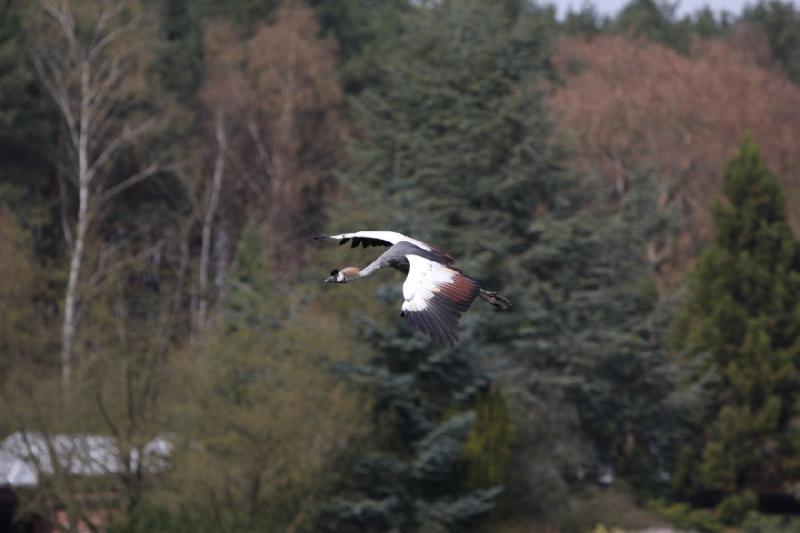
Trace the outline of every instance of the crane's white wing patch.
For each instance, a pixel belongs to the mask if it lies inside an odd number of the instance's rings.
[[[339,246],[351,241],[351,247],[354,248],[360,245],[364,247],[375,246],[391,246],[400,242],[408,242],[426,251],[428,251],[440,257],[448,264],[453,262],[452,256],[425,242],[412,238],[400,233],[391,231],[358,231],[351,233],[347,233],[329,236],[330,239],[339,240]]]
[[[408,275],[403,285],[404,302],[401,308],[403,313],[414,326],[431,336],[434,340],[443,345],[453,345],[457,339],[459,317],[468,309],[480,290],[478,283],[457,271],[437,262],[415,255],[407,255],[410,267]]]
[[[393,245],[402,241],[407,241],[429,252],[433,248],[424,242],[414,239],[400,233],[391,231],[357,231],[357,232],[334,235],[331,238],[346,242],[351,239],[371,241],[380,241],[386,246]]]

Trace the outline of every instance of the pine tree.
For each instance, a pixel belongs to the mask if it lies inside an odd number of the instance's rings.
[[[564,212],[541,216],[530,225],[530,245],[520,256],[520,270],[529,272],[527,281],[512,290],[525,305],[508,342],[513,348],[510,354],[519,370],[513,391],[519,403],[528,406],[531,418],[529,429],[520,436],[530,444],[559,435],[558,455],[539,457],[541,481],[518,491],[540,494],[547,503],[542,512],[558,503],[555,493],[566,499],[570,484],[583,479],[592,481],[606,473],[626,477],[641,489],[659,489],[659,476],[672,463],[676,443],[685,437],[683,409],[669,401],[679,374],[665,354],[663,338],[672,315],[670,300],[660,301],[646,253],[647,245],[662,238],[670,217],[658,211],[656,200],[658,191],[649,179],[639,175],[634,186],[615,209],[591,180],[580,180],[582,193],[563,191],[577,204]],[[544,404],[563,415],[550,422],[548,429],[538,429],[537,420],[550,420]]]
[[[202,31],[201,21],[196,8],[192,10],[193,3],[186,0],[167,0],[162,7],[163,12],[161,26],[162,52],[159,57],[157,66],[163,84],[166,89],[173,92],[182,99],[188,99],[196,91],[203,78]]]
[[[677,5],[668,1],[656,0],[631,0],[620,12],[615,21],[614,27],[618,32],[631,33],[639,37],[663,44],[685,54],[689,50],[690,38],[690,27],[688,19],[678,20],[676,15]]]
[[[692,276],[687,304],[675,328],[678,344],[701,370],[696,380],[708,386],[709,400],[703,421],[707,430],[703,433],[701,451],[696,458],[694,488],[717,495],[724,520],[735,521],[750,507],[756,505],[754,493],[766,487],[775,487],[797,472],[797,441],[789,427],[797,397],[797,364],[800,346],[800,250],[788,223],[783,193],[775,177],[768,171],[753,141],[745,137],[738,152],[728,164],[724,174],[723,191],[725,199],[714,206],[716,239],[699,261]]]
[[[333,38],[338,44],[339,71],[344,91],[349,94],[357,94],[378,80],[381,61],[386,48],[391,46],[392,37],[399,30],[398,18],[401,13],[408,11],[410,2],[406,0],[393,0],[377,2],[370,0],[341,0],[334,2],[323,0],[309,0],[309,4],[315,9],[323,36]]]
[[[777,0],[761,0],[752,6],[748,6],[744,11],[742,18],[745,22],[753,24],[762,30],[768,42],[773,56],[781,65],[790,79],[796,83],[800,83],[800,9],[792,2]]]
[[[503,259],[516,245],[533,205],[554,203],[558,174],[550,174],[550,124],[541,111],[542,97],[530,83],[543,51],[532,28],[533,16],[525,7],[463,0],[424,5],[404,15],[402,28],[381,62],[375,86],[366,90],[353,102],[365,139],[354,148],[354,169],[344,177],[347,185],[369,204],[384,206],[375,223],[428,239],[465,259],[458,264],[492,289],[501,289]],[[463,320],[462,342],[455,350],[440,350],[404,325],[398,331],[368,318],[361,320],[363,336],[374,346],[376,356],[359,373],[375,394],[375,422],[371,444],[352,457],[353,475],[343,497],[325,508],[320,522],[335,531],[464,531],[491,508],[504,476],[511,424],[487,424],[480,412],[484,398],[497,394],[479,362],[492,352],[478,336],[476,315]],[[395,282],[379,291],[388,306],[396,306],[398,287]],[[483,308],[481,330],[491,332],[492,313]],[[497,400],[492,408],[506,410],[505,403]]]
[[[52,208],[56,194],[53,190],[51,171],[48,160],[55,148],[58,126],[53,117],[53,106],[47,96],[38,86],[34,67],[28,56],[22,22],[26,3],[9,0],[0,0],[0,158],[3,162],[0,172],[0,204],[16,211],[25,228],[36,232],[36,256],[51,256],[59,250],[60,230],[56,210]]]
[[[647,479],[653,479],[675,434],[658,426],[668,411],[663,401],[673,385],[660,342],[665,320],[652,286],[644,246],[660,229],[652,219],[654,191],[643,186],[617,214],[591,179],[580,179],[566,171],[565,159],[537,84],[549,74],[546,64],[548,14],[521,2],[489,3],[464,0],[429,5],[411,14],[384,61],[378,87],[363,91],[354,103],[364,137],[353,150],[354,169],[344,177],[346,186],[370,205],[381,205],[374,225],[394,228],[433,242],[459,257],[459,266],[488,288],[505,292],[516,301],[510,313],[495,313],[479,304],[462,321],[461,341],[455,350],[437,351],[418,335],[363,319],[363,335],[375,345],[377,355],[362,373],[376,392],[376,425],[381,431],[376,453],[358,453],[353,461],[357,480],[348,487],[348,497],[336,502],[324,515],[328,524],[349,524],[353,531],[414,530],[423,515],[415,510],[447,501],[465,518],[492,505],[489,492],[476,493],[458,477],[491,479],[484,490],[501,481],[520,508],[546,514],[568,498],[568,483],[588,468],[607,464],[624,471],[633,462],[647,462]],[[515,414],[515,439],[503,477],[486,474],[500,468],[472,454],[491,448],[498,458],[505,453],[504,440],[491,434],[497,429],[485,425],[482,437],[465,431],[470,419],[478,432],[482,399],[497,387],[479,365],[490,359],[511,370],[512,386],[504,391]],[[397,305],[398,283],[379,291],[387,306]],[[435,466],[437,484],[420,483],[416,475]],[[460,520],[447,520],[438,526],[458,530]],[[456,405],[464,416],[454,416],[446,406]],[[646,394],[619,394],[623,386]],[[473,462],[467,466],[455,459],[460,454]]]

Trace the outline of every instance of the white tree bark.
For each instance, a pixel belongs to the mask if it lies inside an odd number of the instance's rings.
[[[227,139],[222,111],[218,111],[215,120],[215,133],[217,145],[217,154],[208,196],[208,201],[204,215],[202,234],[198,284],[198,303],[195,315],[195,331],[199,332],[205,329],[207,321],[208,302],[209,270],[212,231],[215,216],[218,208],[222,186],[227,148]]]
[[[132,125],[113,120],[114,106],[138,48],[131,46],[118,46],[118,42],[129,34],[138,21],[126,22],[119,18],[124,2],[104,3],[103,8],[93,20],[93,30],[89,39],[79,37],[76,19],[79,4],[61,1],[40,0],[39,5],[46,16],[46,22],[32,31],[34,60],[42,85],[55,102],[67,129],[67,152],[61,165],[68,170],[73,184],[77,187],[78,201],[73,230],[70,226],[69,215],[64,215],[62,223],[66,240],[70,249],[68,275],[64,298],[61,346],[62,383],[64,396],[69,396],[74,365],[74,342],[78,325],[81,281],[86,260],[86,243],[97,207],[134,184],[155,174],[159,169],[158,165],[152,165],[111,187],[106,186],[105,173],[121,149],[155,128],[156,121],[151,117]]]
[[[89,65],[85,61],[80,66],[80,123],[78,135],[78,175],[79,199],[76,229],[71,252],[68,281],[65,296],[63,326],[62,331],[62,351],[61,355],[63,390],[68,394],[72,371],[72,347],[76,325],[77,290],[83,261],[85,241],[88,225],[90,190],[91,180],[88,170],[88,138],[90,118],[89,111]]]

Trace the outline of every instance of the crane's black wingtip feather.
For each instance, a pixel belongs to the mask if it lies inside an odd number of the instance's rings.
[[[404,311],[402,315],[406,317],[411,325],[415,328],[426,334],[435,342],[443,348],[451,348],[456,344],[458,335],[457,331],[458,325],[457,317],[444,313],[439,310],[430,309],[423,311]]]

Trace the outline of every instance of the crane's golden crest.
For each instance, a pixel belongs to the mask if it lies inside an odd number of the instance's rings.
[[[352,280],[358,278],[359,276],[360,269],[356,267],[347,267],[343,268],[340,272],[344,278],[348,280]]]

